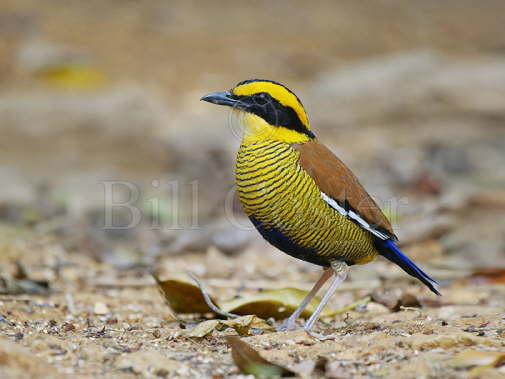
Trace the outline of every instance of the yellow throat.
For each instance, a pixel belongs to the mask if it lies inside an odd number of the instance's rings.
[[[273,141],[278,141],[291,144],[294,143],[302,143],[310,141],[310,137],[306,135],[284,127],[271,125],[262,118],[254,114],[241,111],[238,111],[238,119],[242,124],[244,128],[244,131],[242,143],[247,144],[270,140]]]

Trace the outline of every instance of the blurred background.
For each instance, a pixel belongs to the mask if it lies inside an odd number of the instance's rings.
[[[501,1],[317,1],[306,7],[303,1],[254,2],[96,1],[2,0],[0,6],[0,179],[0,215],[5,235],[18,234],[15,228],[26,228],[60,237],[65,250],[124,267],[154,263],[161,258],[189,252],[204,254],[211,247],[225,256],[241,253],[252,243],[269,250],[244,219],[233,193],[234,156],[240,140],[240,128],[227,110],[198,101],[202,94],[227,89],[243,79],[264,78],[280,81],[296,92],[305,104],[314,132],[348,164],[392,219],[404,244],[410,245],[413,256],[446,267],[489,267],[505,260],[505,242],[503,212],[505,205],[505,4]],[[135,205],[141,212],[142,220],[130,228],[104,228],[107,209],[113,211],[114,227],[132,224],[132,209],[112,205],[106,191],[113,189],[116,205],[138,195]]]
[[[438,377],[446,359],[467,346],[480,349],[502,348],[505,270],[505,1],[431,0],[310,1],[295,0],[263,1],[0,0],[0,365],[11,367],[13,377],[62,374],[111,375],[141,373],[163,377],[178,372],[181,377],[220,377],[236,373],[223,338],[194,341],[182,335],[184,323],[170,313],[146,268],[153,268],[161,279],[179,277],[189,270],[200,276],[216,299],[246,298],[264,289],[294,287],[308,290],[318,277],[320,268],[287,256],[265,243],[245,218],[234,194],[234,161],[242,130],[228,110],[199,101],[202,95],[231,88],[239,81],[254,78],[272,79],[285,84],[304,101],[314,133],[349,165],[393,222],[403,248],[429,274],[441,281],[443,297],[435,297],[424,286],[384,260],[353,268],[330,305],[336,310],[365,298],[358,308],[319,322],[340,335],[338,342],[293,342],[288,332],[257,336],[283,364],[325,356],[341,367],[334,377],[379,376],[395,373],[400,377]],[[189,293],[171,291],[190,305],[197,292],[192,286]],[[447,377],[460,377],[464,371],[446,368]],[[227,331],[213,331],[222,337]]]

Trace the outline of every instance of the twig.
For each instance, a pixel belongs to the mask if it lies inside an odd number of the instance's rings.
[[[408,311],[420,312],[420,308],[418,307],[405,306],[401,305],[400,308],[401,310]]]
[[[191,272],[187,272],[188,275],[195,281],[199,288],[203,296],[206,303],[212,311],[221,316],[233,319],[241,316],[239,316],[239,315],[223,311],[214,304],[205,289],[202,283],[198,277],[193,273]]]

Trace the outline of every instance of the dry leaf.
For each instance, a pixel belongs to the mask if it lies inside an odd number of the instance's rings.
[[[272,331],[275,329],[264,320],[260,318],[255,315],[247,315],[230,320],[222,321],[222,325],[223,324],[234,329],[241,335],[249,335],[251,329],[256,329],[268,331]]]
[[[240,298],[229,300],[219,305],[224,311],[231,312],[238,314],[253,314],[265,319],[272,317],[276,319],[282,319],[287,317],[297,308],[308,293],[306,291],[294,288],[285,288],[281,289],[270,290],[245,298]],[[300,317],[308,318],[315,310],[321,299],[315,296],[302,313]],[[321,317],[332,317],[337,312],[326,306],[321,314]]]
[[[13,276],[13,279],[2,277],[0,275],[0,294],[19,295],[19,294],[48,295],[50,292],[49,282],[45,280],[38,280],[30,279],[24,267],[20,262],[16,262],[16,270]]]
[[[19,280],[0,277],[0,294],[18,295],[22,294],[43,295],[47,295],[50,293],[49,284],[47,281],[42,281],[26,279]]]
[[[246,336],[250,334],[251,329],[255,329],[269,331],[274,331],[273,327],[266,323],[266,321],[254,315],[248,315],[229,320],[205,320],[186,332],[186,336],[194,338],[202,338],[210,334],[214,330],[221,330],[227,328],[233,328],[238,334]]]
[[[208,335],[220,325],[220,321],[218,320],[207,320],[197,324],[197,325],[186,332],[186,336],[194,338],[202,338]]]
[[[492,283],[501,284],[505,283],[505,268],[488,268],[486,269],[482,269],[474,272],[470,275],[469,280],[479,283]]]
[[[252,375],[256,377],[270,378],[271,377],[293,377],[297,375],[294,372],[286,368],[270,362],[265,359],[254,349],[248,344],[242,341],[236,336],[227,336],[226,339],[231,348],[232,357],[235,363],[242,373]]]
[[[458,354],[450,360],[450,364],[458,367],[462,367],[492,365],[493,367],[502,362],[505,361],[505,352],[489,351],[484,351],[468,350],[462,352]]]
[[[209,297],[210,301],[217,305],[207,303],[203,294],[204,289],[187,282],[176,279],[160,280],[153,274],[155,280],[174,313],[207,313],[214,312],[230,318],[237,315],[254,315],[259,318],[250,320],[261,320],[262,324],[258,329],[271,330],[263,320],[268,318],[283,319],[289,316],[299,305],[307,295],[307,291],[294,288],[285,288],[265,291],[255,295],[233,299],[220,303]],[[322,310],[321,317],[331,317],[348,311],[371,300],[369,296],[354,303],[339,310],[334,310],[327,306]],[[320,297],[314,297],[300,316],[307,319],[315,310],[320,301]],[[246,334],[239,329],[232,325],[240,334]],[[255,327],[246,325],[247,330]],[[193,278],[201,285],[197,277]],[[210,306],[214,307],[213,311]]]
[[[16,262],[16,270],[12,279],[0,277],[0,294],[18,295],[21,294],[46,295],[50,294],[49,282],[45,280],[36,280],[30,279],[24,267],[20,262]]]
[[[449,364],[456,367],[468,367],[477,366],[472,369],[469,374],[469,378],[481,377],[481,374],[486,370],[501,366],[505,361],[505,352],[489,351],[482,351],[468,350],[460,353],[450,360]]]
[[[161,281],[154,273],[153,276],[167,301],[174,312],[183,314],[190,313],[210,313],[212,311],[206,303],[201,291],[198,287],[191,283],[176,279],[170,279]]]
[[[282,319],[288,317],[299,305],[309,292],[294,288],[280,289],[265,291],[255,295],[233,299],[220,303],[211,298],[212,302],[225,312],[241,315],[254,315],[266,319],[272,317],[276,319]],[[153,276],[173,311],[179,314],[192,313],[209,313],[213,311],[207,304],[200,288],[191,283],[177,279],[169,279],[161,281],[153,273]],[[321,298],[315,297],[308,305],[300,317],[308,318],[315,310]],[[337,312],[326,306],[320,317],[330,317],[336,314]]]

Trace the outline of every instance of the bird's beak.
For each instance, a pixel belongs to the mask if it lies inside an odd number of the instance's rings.
[[[241,103],[236,99],[234,99],[232,93],[229,91],[223,91],[221,92],[216,92],[206,95],[201,98],[201,100],[220,105],[224,105],[228,106],[235,107]]]

